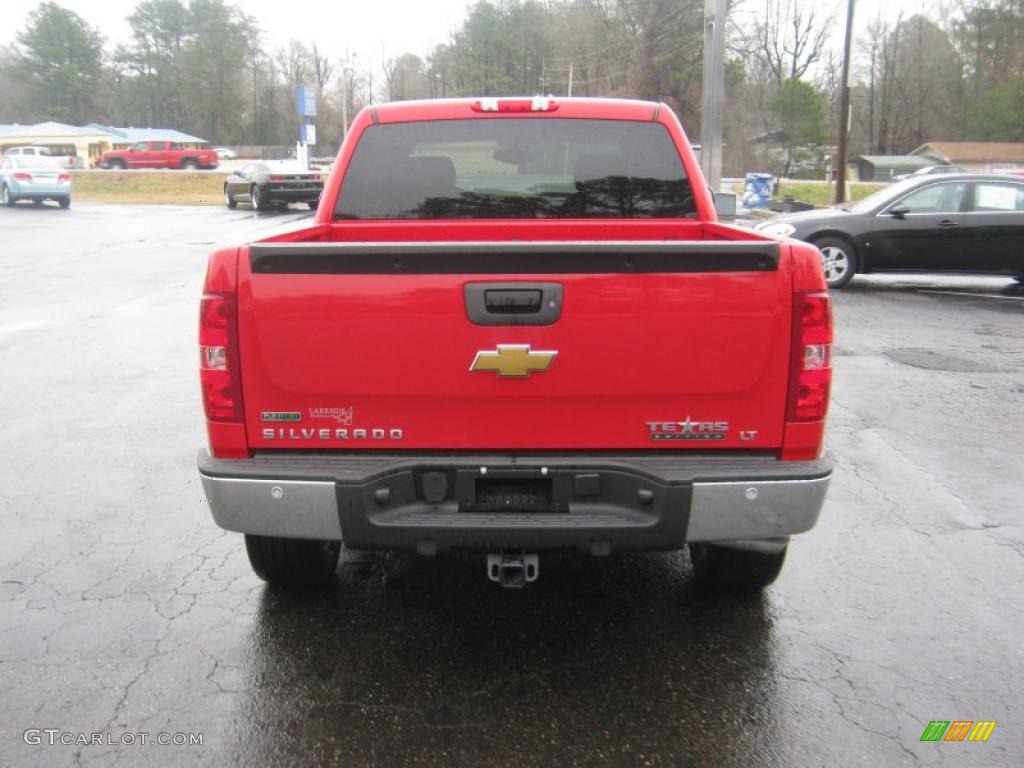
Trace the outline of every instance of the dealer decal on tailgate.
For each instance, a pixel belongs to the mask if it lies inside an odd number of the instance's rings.
[[[655,421],[645,422],[652,440],[723,440],[727,436],[730,424],[726,421],[695,421],[688,415],[684,421]]]
[[[289,427],[264,428],[261,433],[263,440],[311,440],[334,441],[365,440],[404,440],[404,430],[399,428],[330,428],[297,426]],[[309,407],[309,419],[331,419],[342,425],[351,426],[354,416],[354,407]],[[266,422],[298,422],[302,420],[301,412],[293,411],[261,411],[261,419]]]

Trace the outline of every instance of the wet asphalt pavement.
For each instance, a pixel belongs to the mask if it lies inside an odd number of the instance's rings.
[[[84,206],[0,211],[0,766],[135,765],[431,765],[1004,766],[1024,763],[1024,408],[1024,299],[1001,293],[1009,281],[992,278],[861,278],[835,297],[838,340],[829,440],[838,465],[819,527],[794,541],[782,577],[763,597],[724,600],[694,589],[685,554],[542,562],[540,582],[518,593],[496,589],[476,561],[347,557],[333,594],[299,596],[268,591],[250,571],[240,537],[214,527],[195,470],[195,449],[205,442],[195,366],[197,302],[207,251],[310,219],[300,212],[256,216],[241,209]],[[920,743],[929,720],[997,720],[987,743]],[[142,733],[202,734],[202,746],[120,744]],[[27,743],[26,729],[59,729],[67,742],[102,733],[102,744]]]

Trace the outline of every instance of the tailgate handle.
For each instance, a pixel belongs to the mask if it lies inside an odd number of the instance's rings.
[[[561,283],[535,282],[524,283],[479,282],[465,284],[464,293],[467,315],[471,322],[478,325],[551,325],[559,319],[562,305],[563,287]]]
[[[541,308],[542,294],[541,289],[484,289],[484,301],[487,311],[493,314],[510,313],[536,313]]]

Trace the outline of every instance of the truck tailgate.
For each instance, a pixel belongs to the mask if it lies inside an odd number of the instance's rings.
[[[490,449],[652,450],[777,449],[782,443],[791,342],[792,278],[775,242],[643,242],[269,243],[251,245],[238,264],[238,324],[246,429],[252,450],[438,449],[448,451]]]

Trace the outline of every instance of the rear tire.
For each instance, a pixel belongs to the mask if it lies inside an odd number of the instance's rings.
[[[309,540],[247,535],[245,537],[246,549],[251,566],[256,575],[271,585],[286,587],[324,587],[334,583],[341,545],[338,541]]]
[[[237,206],[237,202],[230,193],[229,188],[226,184],[224,187],[224,194],[225,202],[226,206],[230,209],[235,209]]]
[[[114,170],[124,170],[126,166],[124,161],[120,159],[114,159],[108,162],[109,169]]]
[[[196,170],[199,168],[199,164],[196,160],[192,159],[187,159],[182,162],[181,167],[184,170]]]
[[[59,206],[63,209],[67,209],[70,207],[71,201],[70,197],[65,197],[67,198],[62,198],[58,200]]]
[[[258,185],[253,184],[250,189],[250,198],[253,208],[260,211],[265,211],[269,209],[270,205],[270,201],[265,198]]]
[[[5,183],[0,188],[0,203],[9,207],[14,207],[16,200]]]
[[[319,203],[318,201],[308,201],[307,204],[309,208],[309,209],[314,211],[317,210]]]
[[[836,237],[822,237],[811,242],[820,250],[823,270],[826,282],[830,289],[841,289],[847,285],[860,268],[858,257],[854,248],[850,242],[844,239]]]
[[[688,546],[697,582],[703,586],[717,591],[737,594],[758,592],[775,581],[781,571],[786,555],[786,547],[777,553],[767,553],[736,549],[705,543],[693,543]]]

